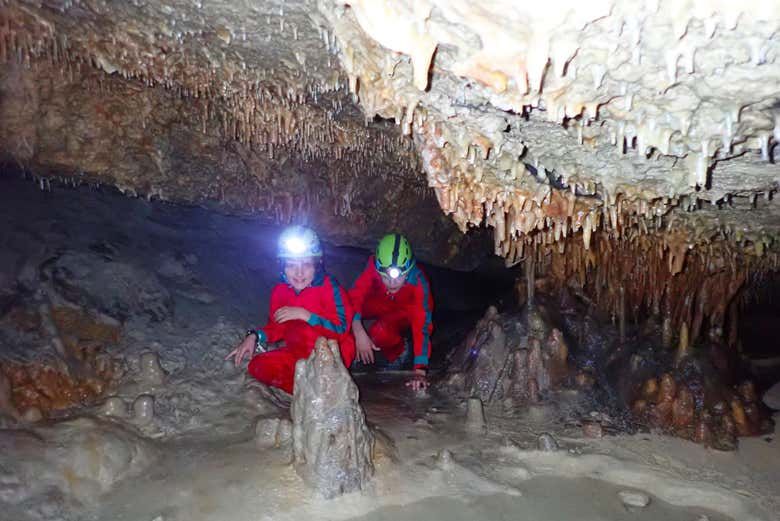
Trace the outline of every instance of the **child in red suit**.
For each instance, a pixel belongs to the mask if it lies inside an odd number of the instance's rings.
[[[433,328],[432,320],[433,302],[427,277],[416,263],[407,239],[399,234],[389,234],[379,242],[375,255],[369,258],[367,266],[350,289],[349,296],[355,311],[353,328],[357,349],[357,357],[365,364],[374,362],[373,351],[381,351],[391,363],[403,353],[405,346],[403,335],[410,330],[414,353],[414,379],[408,384],[415,390],[427,388],[427,369],[431,351],[430,338]],[[366,332],[362,320],[373,321]]]
[[[350,326],[353,319],[353,311],[346,292],[335,279],[325,273],[322,264],[322,251],[316,234],[310,229],[300,226],[291,226],[280,235],[278,256],[282,265],[282,281],[272,288],[270,300],[269,319],[265,327],[249,330],[244,340],[225,359],[234,358],[237,366],[248,356],[268,343],[283,341],[284,345],[276,350],[258,353],[251,358],[247,371],[262,383],[293,393],[295,365],[298,360],[309,356],[317,338],[321,336],[338,341],[343,363],[349,368],[355,356],[355,345]]]

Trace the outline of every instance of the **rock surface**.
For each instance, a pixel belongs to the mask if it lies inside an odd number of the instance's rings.
[[[776,410],[780,410],[780,382],[778,382],[765,392],[762,399],[764,404],[772,409]]]
[[[624,490],[619,492],[618,494],[623,504],[629,507],[639,508],[643,508],[649,505],[650,501],[650,498],[645,492]]]
[[[13,505],[47,494],[50,488],[57,488],[62,494],[83,502],[92,502],[119,481],[140,472],[151,464],[158,454],[151,444],[134,433],[116,424],[88,418],[78,418],[31,430],[0,430],[0,499]]]
[[[478,397],[486,404],[511,398],[516,403],[537,403],[543,393],[559,386],[568,373],[568,349],[560,331],[554,328],[541,312],[534,308],[521,314],[500,314],[491,306],[468,336],[465,342],[450,354],[449,374],[445,384],[461,395]]]
[[[156,321],[164,321],[173,315],[173,302],[169,292],[160,282],[154,273],[94,252],[67,252],[52,260],[49,267],[54,288],[66,299],[76,304],[97,309],[115,318],[123,320],[136,315],[146,315]]]
[[[537,442],[537,446],[538,450],[545,452],[554,452],[559,450],[559,446],[555,438],[551,434],[547,433],[543,433],[538,437]]]
[[[296,363],[294,394],[292,408],[294,460],[295,470],[307,485],[326,498],[332,498],[342,494],[363,489],[374,472],[372,457],[374,438],[366,424],[363,410],[358,402],[358,390],[341,360],[338,344],[320,337],[317,341],[309,358]]]
[[[288,222],[294,213],[313,217],[337,239],[363,243],[389,220],[419,238],[438,243],[427,252],[451,262],[464,243],[451,226],[439,233],[433,209],[438,206],[464,230],[486,223],[494,228],[494,250],[514,263],[523,257],[524,246],[564,242],[572,233],[587,245],[593,232],[610,238],[654,228],[670,233],[684,231],[684,241],[704,246],[719,232],[732,242],[758,253],[776,247],[778,206],[769,195],[778,189],[777,143],[780,139],[776,86],[779,67],[776,11],[757,2],[717,5],[659,0],[638,6],[627,0],[609,0],[586,5],[568,0],[550,9],[488,2],[477,8],[466,0],[347,2],[342,0],[233,2],[185,3],[168,0],[149,5],[123,2],[77,5],[65,3],[59,8],[11,1],[0,14],[3,71],[0,140],[5,157],[43,175],[112,184],[129,193],[262,214],[278,222]]]

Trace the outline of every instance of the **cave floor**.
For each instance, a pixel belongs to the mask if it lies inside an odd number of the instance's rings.
[[[154,396],[155,417],[145,423],[128,411],[122,418],[102,415],[103,401],[54,413],[47,420],[29,424],[0,424],[0,520],[67,520],[180,521],[288,519],[501,519],[612,520],[642,519],[771,521],[780,509],[780,442],[776,435],[741,440],[737,452],[719,452],[682,440],[646,433],[585,438],[580,427],[566,420],[579,399],[575,392],[561,391],[550,403],[505,413],[488,408],[486,432],[470,432],[464,427],[465,405],[435,389],[417,394],[405,387],[406,373],[355,374],[369,423],[381,431],[375,476],[366,490],[326,501],[308,491],[292,468],[290,447],[259,445],[255,431],[257,418],[287,416],[278,401],[223,359],[249,324],[263,323],[265,298],[278,273],[271,259],[276,230],[249,220],[85,190],[38,191],[33,183],[0,179],[0,185],[2,236],[0,252],[0,283],[17,280],[28,287],[51,287],[44,266],[66,267],[67,252],[78,252],[88,262],[132,265],[153,288],[155,314],[149,314],[148,291],[143,302],[124,302],[128,288],[100,287],[98,300],[89,300],[93,287],[78,287],[79,306],[106,307],[93,313],[98,317],[122,310],[120,340],[104,349],[122,369],[110,393],[129,407],[142,393]],[[452,319],[440,325],[447,338],[486,304],[438,274],[437,300]],[[35,334],[15,332],[0,322],[0,353],[6,358],[34,360],[49,348]],[[349,283],[365,262],[365,253],[332,247],[326,251],[329,269]],[[151,383],[140,376],[139,354],[155,351],[166,374],[163,382]],[[617,494],[622,491],[641,491],[652,499],[646,508],[625,507]],[[550,432],[561,446],[556,452],[537,451],[537,437]],[[24,298],[13,294],[2,306],[24,306]]]
[[[541,406],[512,418],[500,418],[487,411],[488,432],[476,434],[465,429],[463,408],[435,391],[417,394],[404,387],[405,374],[359,375],[362,400],[369,422],[394,442],[395,450],[379,450],[374,478],[367,490],[331,500],[320,499],[305,488],[291,466],[290,446],[258,448],[252,426],[252,414],[236,420],[231,433],[221,428],[160,442],[163,457],[138,477],[121,483],[102,498],[88,519],[154,520],[359,519],[518,519],[599,520],[659,519],[680,520],[771,519],[778,496],[778,469],[771,463],[780,457],[780,446],[776,437],[743,439],[737,452],[717,452],[679,439],[647,434],[586,439],[572,429],[557,425],[553,406]],[[624,490],[645,492],[652,500],[646,508],[624,507],[617,493]],[[562,448],[554,453],[536,450],[537,432],[544,429],[553,433]],[[285,416],[283,408],[261,413]],[[227,377],[238,383],[244,377],[237,373]],[[195,395],[199,389],[185,385]]]

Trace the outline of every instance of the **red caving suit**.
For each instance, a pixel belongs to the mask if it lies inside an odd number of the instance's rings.
[[[375,321],[367,330],[368,335],[389,361],[393,361],[404,352],[403,333],[411,329],[414,352],[414,368],[424,368],[428,366],[431,349],[430,336],[433,330],[432,318],[433,302],[427,277],[416,264],[408,273],[406,283],[394,294],[388,293],[375,266],[374,256],[370,256],[366,267],[349,291],[349,295],[356,317]]]
[[[248,372],[259,381],[268,385],[277,387],[291,394],[293,393],[295,365],[298,360],[309,356],[317,338],[321,336],[338,341],[343,362],[348,369],[355,356],[355,345],[351,327],[354,314],[346,292],[337,281],[328,275],[317,274],[312,285],[297,293],[288,283],[282,282],[272,288],[270,300],[269,319],[267,325],[257,330],[261,342],[273,342],[284,341],[284,346],[275,350],[259,354],[253,357],[248,366]],[[279,323],[274,320],[274,313],[280,308],[286,306],[302,307],[313,314],[307,322],[296,320]]]

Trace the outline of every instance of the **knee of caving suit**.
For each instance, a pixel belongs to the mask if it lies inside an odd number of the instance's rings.
[[[309,343],[287,343],[284,347],[254,356],[250,362],[248,368],[249,374],[262,383],[279,388],[290,394],[294,392],[294,384],[295,366],[298,360],[308,358],[312,351],[315,341]],[[339,344],[340,355],[345,366],[349,367],[355,357],[355,349],[354,338],[350,335],[344,335]]]
[[[405,331],[409,329],[409,325],[408,321],[400,320],[395,317],[388,319],[380,319],[374,322],[369,328],[367,332],[372,341],[382,352],[387,359],[391,362],[397,359],[403,353],[405,345],[403,335]]]
[[[290,394],[293,394],[295,364],[302,357],[294,355],[286,346],[279,349],[259,354],[253,357],[249,364],[248,369],[249,374],[262,383],[270,386],[279,388]]]

